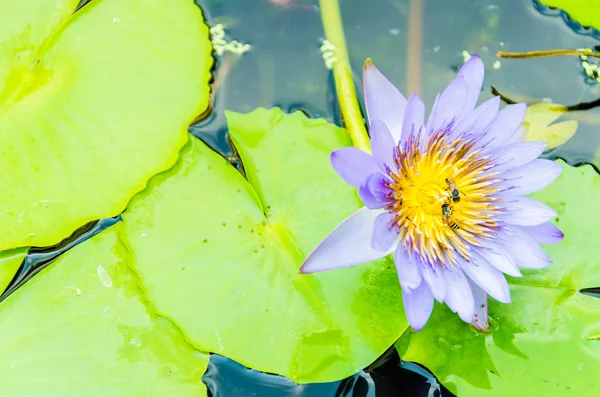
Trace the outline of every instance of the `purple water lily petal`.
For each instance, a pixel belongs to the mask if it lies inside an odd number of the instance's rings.
[[[474,327],[480,331],[485,332],[489,331],[488,301],[488,294],[483,290],[475,283],[471,280],[468,280],[470,285],[474,300],[475,312],[473,320],[471,323]]]
[[[484,154],[488,158],[492,159],[495,165],[491,170],[491,172],[503,172],[514,169],[529,163],[538,158],[543,152],[548,143],[544,142],[516,142],[506,145],[496,147]]]
[[[446,291],[445,302],[454,312],[458,313],[461,319],[469,324],[473,321],[474,313],[474,300],[469,283],[463,272],[458,268],[454,269],[446,269],[442,271],[442,275],[445,281],[446,287]]]
[[[467,86],[467,95],[465,99],[465,105],[460,116],[457,118],[460,119],[475,108],[478,99],[482,88],[484,77],[484,66],[482,60],[476,55],[472,55],[465,63],[459,71],[458,76],[463,77]]]
[[[330,233],[315,249],[306,259],[300,268],[300,272],[305,274],[347,267],[378,259],[391,253],[393,250],[386,252],[374,249],[371,244],[371,237],[373,233],[376,218],[381,212],[373,211],[363,207],[351,215]]]
[[[399,142],[401,133],[405,109],[407,101],[397,88],[380,72],[370,60],[366,61],[363,71],[363,83],[366,109],[370,124],[377,120],[384,122],[390,130],[395,142]]]
[[[523,277],[514,259],[507,250],[500,245],[493,241],[487,240],[483,240],[481,243],[483,248],[477,250],[478,253],[494,267],[504,273],[514,277]]]
[[[418,287],[413,290],[403,289],[402,292],[404,306],[407,318],[410,324],[415,330],[420,331],[424,326],[428,320],[432,312],[434,304],[434,298],[426,283],[422,282]]]
[[[393,138],[386,124],[379,120],[375,120],[371,124],[370,132],[371,136],[370,140],[372,153],[376,163],[382,172],[386,173],[389,170],[396,170],[393,158],[395,143]]]
[[[412,256],[408,255],[404,247],[400,244],[397,245],[394,256],[394,260],[399,280],[403,289],[408,289],[412,290],[417,288],[421,284],[422,278],[419,265],[421,263]]]
[[[484,102],[467,115],[461,120],[457,124],[452,135],[454,139],[464,135],[473,136],[480,136],[486,131],[486,127],[491,123],[496,116],[499,110],[500,98],[495,96]]]
[[[439,303],[444,302],[446,291],[446,286],[443,278],[440,271],[432,269],[430,265],[423,263],[420,266],[422,278],[426,282],[434,297]]]
[[[379,209],[384,208],[387,204],[391,202],[391,199],[386,196],[390,193],[390,189],[386,185],[388,179],[379,171],[368,176],[364,184],[359,187],[359,196],[365,205],[370,209]]]
[[[506,143],[514,134],[521,125],[526,112],[526,104],[522,103],[517,103],[506,107],[500,111],[492,122],[488,126],[488,132],[486,135],[487,139],[483,140],[488,143],[492,146],[498,146]]]
[[[402,143],[406,142],[409,136],[413,134],[418,134],[424,127],[425,105],[417,95],[413,94],[409,99],[406,109],[406,112],[402,127],[402,132],[401,141]]]
[[[510,303],[510,293],[507,282],[503,273],[490,264],[481,256],[472,250],[472,253],[471,261],[461,260],[461,269],[465,272],[467,276],[492,297],[502,303]]]
[[[465,100],[467,96],[468,87],[463,77],[457,77],[442,93],[436,101],[433,108],[427,123],[426,128],[427,133],[430,134],[445,127],[452,122],[457,120],[458,115],[460,115],[465,105]]]
[[[504,143],[507,144],[524,141],[525,137],[527,134],[527,130],[523,125],[516,130],[516,132]]]
[[[388,251],[392,246],[396,240],[398,236],[398,230],[390,228],[390,224],[393,219],[392,213],[386,212],[380,214],[376,217],[375,222],[372,238],[371,244],[374,249],[382,251]]]
[[[349,184],[358,188],[365,182],[368,176],[379,171],[374,159],[372,156],[363,151],[353,147],[345,147],[331,153],[330,159],[333,167],[340,176]]]
[[[546,222],[556,217],[557,215],[553,209],[542,203],[524,196],[507,198],[499,206],[509,211],[508,213],[500,215],[497,218],[509,224],[523,226],[535,226]]]
[[[554,225],[549,222],[534,226],[518,227],[527,233],[539,244],[554,244],[559,242],[563,240],[564,234]]]
[[[538,269],[543,268],[549,265],[551,261],[545,252],[533,238],[533,237],[521,229],[514,227],[507,227],[499,234],[505,243],[503,246],[514,259],[519,267],[524,268],[531,268]]]
[[[505,181],[499,184],[501,187],[508,190],[497,196],[502,196],[506,194],[513,195],[526,195],[541,189],[547,186],[551,183],[559,176],[562,171],[562,167],[558,164],[550,160],[541,159],[537,159],[528,164],[502,174]]]

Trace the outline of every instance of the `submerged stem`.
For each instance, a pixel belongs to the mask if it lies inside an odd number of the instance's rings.
[[[600,53],[590,50],[583,50],[561,49],[553,49],[549,50],[544,50],[524,52],[503,52],[501,51],[497,52],[497,56],[501,58],[535,58],[555,56],[590,56],[600,58]]]
[[[332,64],[338,99],[343,119],[354,146],[366,152],[370,152],[370,145],[356,93],[355,87],[353,82],[348,53],[346,45],[339,5],[337,0],[319,0],[322,20],[326,38],[335,48],[333,50],[337,60]]]

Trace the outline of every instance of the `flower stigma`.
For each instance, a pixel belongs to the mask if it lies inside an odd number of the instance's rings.
[[[432,266],[451,267],[458,265],[457,254],[467,261],[471,260],[470,245],[481,246],[480,240],[492,238],[499,226],[493,217],[500,212],[495,204],[499,199],[493,197],[500,189],[492,185],[499,181],[494,178],[496,174],[488,171],[492,166],[492,162],[483,156],[476,147],[476,140],[462,139],[448,140],[449,128],[431,134],[422,146],[418,134],[410,135],[404,145],[400,144],[394,148],[394,163],[397,170],[388,169],[387,173],[391,180],[387,185],[391,192],[388,197],[391,201],[385,208],[394,216],[390,226],[401,234],[400,242],[409,254],[413,253]]]

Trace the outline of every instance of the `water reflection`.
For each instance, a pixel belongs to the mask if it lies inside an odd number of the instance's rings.
[[[338,382],[298,385],[286,378],[249,369],[234,361],[218,355],[212,355],[207,371],[202,378],[209,390],[209,395],[215,397],[244,397],[251,396],[274,397],[408,397],[449,397],[453,395],[446,389],[424,368],[414,363],[401,361],[395,349],[390,349],[382,357],[369,367],[355,375]]]

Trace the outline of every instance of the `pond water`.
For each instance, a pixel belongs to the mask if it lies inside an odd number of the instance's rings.
[[[549,101],[567,105],[586,104],[587,110],[569,112],[562,117],[579,121],[579,128],[575,137],[565,144],[544,154],[548,159],[562,158],[570,164],[590,163],[598,167],[600,110],[593,105],[600,96],[599,84],[587,79],[577,57],[559,57],[536,59],[497,59],[496,51],[527,51],[551,48],[574,48],[593,47],[599,44],[600,32],[584,28],[569,20],[562,11],[549,9],[534,0],[456,0],[452,1],[414,0],[339,0],[357,89],[361,98],[360,72],[366,58],[372,58],[381,70],[405,93],[418,92],[429,109],[438,92],[449,83],[464,60],[463,51],[480,54],[486,66],[486,77],[480,102],[492,96],[492,87],[507,98],[533,103]],[[242,56],[226,54],[218,60],[214,73],[215,94],[212,111],[189,128],[191,132],[242,169],[242,165],[228,139],[224,111],[249,112],[258,107],[279,107],[288,112],[301,110],[311,117],[321,117],[338,125],[342,124],[331,71],[326,68],[319,48],[324,35],[317,0],[205,0],[197,2],[205,12],[210,25],[222,24],[229,38],[252,44],[252,50]],[[347,379],[333,383],[298,385],[284,378],[248,369],[227,358],[213,355],[203,380],[214,397],[259,396],[356,396],[452,396],[424,367],[400,359],[393,348],[370,367]],[[32,250],[14,280],[0,299],[6,297],[62,253],[117,222],[119,217],[88,225],[59,246]]]

